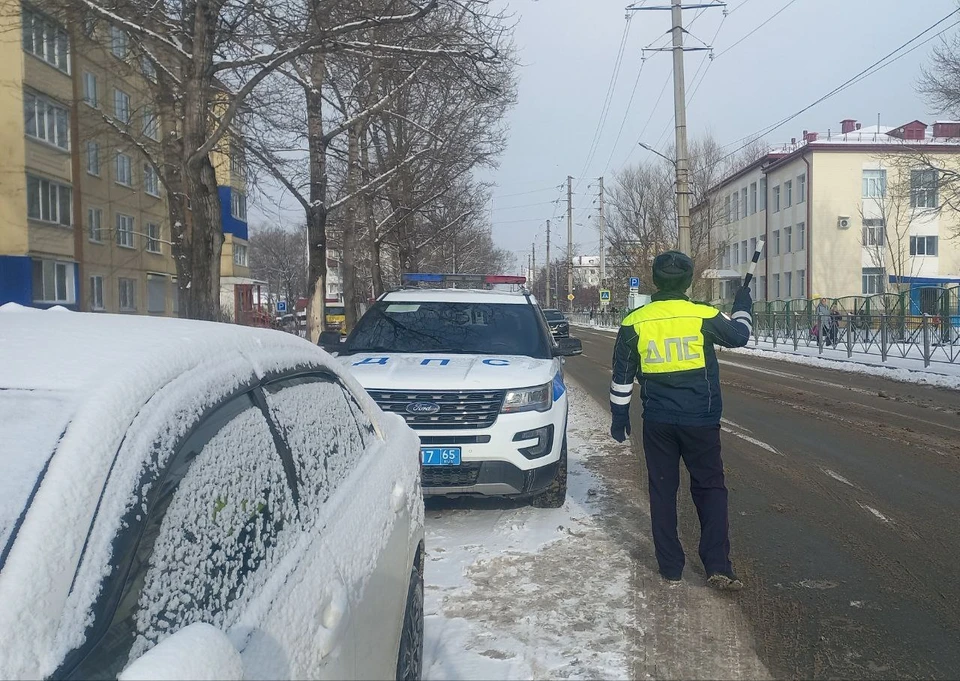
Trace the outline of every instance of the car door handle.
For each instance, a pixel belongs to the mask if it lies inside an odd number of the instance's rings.
[[[326,657],[335,649],[339,642],[344,628],[348,619],[347,614],[348,602],[346,588],[340,580],[336,579],[328,585],[320,615],[320,626],[317,643],[319,652],[322,657]]]
[[[401,483],[397,482],[394,486],[390,498],[391,508],[398,514],[404,507],[406,499],[406,492],[405,488]]]

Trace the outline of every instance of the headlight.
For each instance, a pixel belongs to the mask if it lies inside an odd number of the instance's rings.
[[[546,412],[552,407],[552,382],[537,387],[507,391],[501,413],[512,413],[530,411]]]

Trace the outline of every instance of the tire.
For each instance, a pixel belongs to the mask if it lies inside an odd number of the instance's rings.
[[[396,677],[397,681],[419,681],[422,675],[424,640],[424,593],[423,578],[418,570],[414,569],[411,573],[398,654]]]
[[[563,506],[566,500],[567,484],[567,444],[566,437],[564,437],[559,461],[559,465],[556,476],[548,488],[531,499],[531,506],[538,508],[559,508]]]

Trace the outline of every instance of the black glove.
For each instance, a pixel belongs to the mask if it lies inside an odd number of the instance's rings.
[[[618,442],[621,443],[625,442],[631,433],[631,428],[629,416],[622,416],[614,415],[610,431],[611,437]]]
[[[752,311],[752,298],[749,287],[741,286],[735,295],[733,307],[733,311]]]

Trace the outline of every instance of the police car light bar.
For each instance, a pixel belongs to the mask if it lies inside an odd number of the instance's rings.
[[[526,277],[522,276],[498,275],[449,274],[427,273],[403,273],[402,278],[404,283],[418,284],[429,283],[451,283],[474,284],[486,284],[490,285],[501,284],[517,284],[521,285],[526,283]]]

